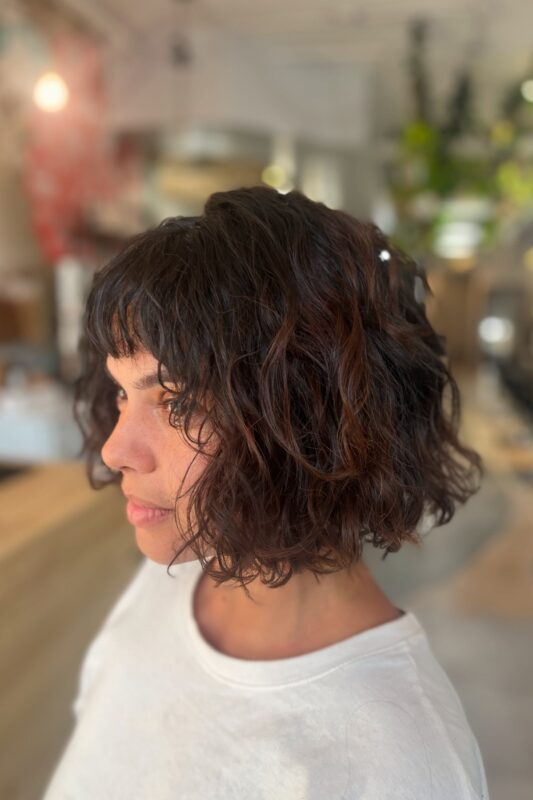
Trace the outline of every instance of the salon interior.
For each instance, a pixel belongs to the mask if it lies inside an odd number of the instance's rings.
[[[459,694],[483,755],[492,800],[530,800],[533,793],[533,88],[533,6],[525,0],[496,4],[480,0],[396,0],[270,0],[151,0],[4,0],[0,5],[0,590],[3,605],[0,623],[0,797],[10,800],[37,800],[71,732],[81,660],[108,611],[142,561],[116,485],[94,492],[87,480],[80,432],[72,414],[73,388],[81,366],[78,348],[84,304],[92,276],[132,235],[170,216],[199,214],[212,191],[264,184],[283,193],[295,188],[324,204],[372,221],[425,266],[432,293],[426,304],[428,318],[446,339],[451,367],[461,392],[461,439],[481,454],[487,471],[479,490],[447,525],[428,532],[422,550],[407,546],[383,561],[381,552],[367,552],[367,564],[396,606],[415,611]]]

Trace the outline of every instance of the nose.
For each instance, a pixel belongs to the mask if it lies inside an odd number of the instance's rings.
[[[148,473],[154,470],[156,466],[155,454],[152,445],[152,437],[147,436],[143,431],[138,419],[122,413],[119,417],[115,426],[101,449],[101,458],[105,465],[113,471],[134,471],[144,473]]]

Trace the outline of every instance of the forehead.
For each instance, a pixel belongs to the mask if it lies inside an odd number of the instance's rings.
[[[137,353],[133,356],[127,356],[116,358],[108,355],[104,363],[104,370],[114,383],[132,385],[134,389],[143,390],[156,386],[161,387],[162,380],[166,386],[170,381],[170,377],[166,368],[162,364],[161,371],[161,381],[158,374],[158,360],[149,353]]]
[[[152,372],[157,371],[158,361],[148,350],[140,350],[131,356],[126,356],[119,358],[115,358],[108,354],[105,360],[106,366],[112,369],[117,369],[138,372]]]

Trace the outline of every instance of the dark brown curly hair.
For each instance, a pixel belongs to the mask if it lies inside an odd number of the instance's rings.
[[[445,337],[436,333],[425,315],[424,296],[431,292],[423,267],[392,244],[376,225],[311,200],[296,190],[283,195],[264,185],[211,194],[200,217],[172,217],[131,239],[95,276],[87,300],[80,350],[82,369],[75,386],[75,417],[82,431],[90,485],[96,489],[121,480],[121,474],[106,469],[99,452],[117,422],[116,389],[103,368],[106,359],[133,355],[140,346],[157,358],[161,386],[175,385],[169,420],[198,452],[204,452],[203,426],[217,433],[217,446],[191,492],[187,508],[187,536],[176,557],[189,546],[206,569],[208,548],[215,552],[220,570],[208,565],[213,579],[239,581],[244,586],[259,575],[268,586],[279,586],[304,569],[319,575],[349,567],[361,557],[364,542],[394,553],[407,541],[421,546],[420,523],[431,516],[433,527],[449,522],[460,504],[477,491],[485,468],[479,454],[459,443],[460,395],[446,361]],[[199,411],[203,414],[198,437],[191,436],[190,426]],[[161,378],[163,368],[170,374],[166,384]]]

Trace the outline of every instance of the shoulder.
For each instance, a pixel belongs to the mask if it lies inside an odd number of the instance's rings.
[[[116,599],[104,618],[96,634],[86,647],[82,660],[78,677],[78,690],[71,707],[76,719],[78,719],[90,693],[112,652],[114,644],[114,633],[122,624],[127,623],[130,610],[134,607],[138,598],[145,596],[146,586],[153,578],[155,564],[144,558],[136,569],[126,586]]]
[[[471,731],[467,731],[471,746],[464,752],[458,752],[443,731],[442,726],[417,703],[407,705],[387,699],[374,699],[360,704],[346,719],[345,740],[353,761],[353,796],[371,800],[378,797],[384,800],[401,798],[407,800],[488,800],[485,780],[476,741]]]
[[[431,787],[431,766],[430,755],[422,733],[423,727],[413,714],[397,703],[390,700],[374,699],[361,704],[351,713],[347,721],[345,735],[349,750],[357,755],[358,763],[365,765],[363,771],[366,793],[362,796],[386,798],[393,786],[405,788],[401,799],[432,798]]]

